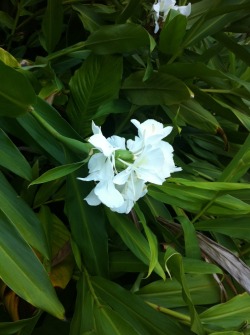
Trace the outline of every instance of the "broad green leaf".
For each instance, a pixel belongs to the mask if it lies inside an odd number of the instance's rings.
[[[77,131],[84,136],[91,134],[91,122],[98,109],[102,105],[118,97],[118,95],[122,74],[122,58],[119,56],[114,56],[110,55],[104,56],[90,55],[80,68],[76,71],[69,84],[70,86],[71,96],[67,111],[72,124]]]
[[[109,210],[106,211],[110,223],[114,229],[120,236],[123,241],[132,252],[145,264],[150,265],[151,260],[152,256],[151,254],[150,247],[147,241],[140,231],[136,228],[132,221],[125,216],[124,215],[120,215]],[[155,265],[154,270],[157,274],[163,278],[165,278],[164,272],[159,262],[154,259]]]
[[[219,330],[223,329],[226,330],[231,330],[239,327],[245,322],[249,322],[250,318],[250,296],[245,293],[244,294],[238,295],[230,300],[226,302],[212,307],[200,314],[200,318],[205,326],[215,330],[216,328]]]
[[[100,277],[92,277],[92,284],[97,295],[104,301],[115,311],[122,315],[133,327],[139,334],[149,335],[153,334],[158,335],[183,335],[183,330],[180,325],[176,323],[166,315],[163,315],[149,307],[137,296],[126,290],[117,284]]]
[[[70,225],[72,233],[72,237],[78,246],[82,256],[84,264],[91,275],[98,275],[106,276],[108,271],[108,250],[107,241],[108,239],[103,214],[100,207],[96,208],[88,205],[84,199],[86,196],[86,186],[76,178],[82,174],[80,169],[77,174],[74,172],[67,176],[66,201],[66,212]]]
[[[103,19],[98,14],[95,10],[93,6],[88,4],[76,4],[71,7],[76,11],[78,12],[78,15],[83,24],[84,28],[90,32],[92,32],[99,29],[104,23]]]
[[[43,17],[42,25],[42,29],[43,37],[42,35],[40,39],[41,41],[43,46],[48,53],[52,52],[56,46],[61,36],[62,31],[63,27],[63,15],[62,0],[47,0],[47,7],[45,13]]]
[[[36,94],[27,78],[23,74],[12,68],[6,65],[0,60],[0,69],[1,77],[5,79],[0,81],[0,116],[16,117],[29,112],[33,109],[32,106],[36,101]]]
[[[176,15],[170,22],[166,22],[163,27],[160,34],[159,41],[159,47],[160,51],[166,54],[170,55],[174,54],[178,52],[183,38],[186,32],[187,18],[183,15],[179,14],[181,15]]]
[[[103,306],[95,306],[94,310],[94,314],[96,327],[98,334],[107,335],[122,335],[126,334],[137,335],[142,334],[138,332],[130,323],[126,321],[126,315],[122,315],[118,313],[109,307],[105,305]]]
[[[155,235],[150,229],[147,225],[146,219],[137,203],[135,206],[135,211],[138,216],[139,220],[142,225],[145,232],[146,237],[148,241],[150,252],[149,267],[148,272],[148,276],[150,276],[150,275],[154,269],[158,264],[158,243],[157,239]],[[164,280],[166,277],[163,268],[162,270],[161,276]]]
[[[32,178],[32,173],[31,168],[29,164],[25,158],[15,145],[10,139],[4,131],[0,129],[0,158],[1,156],[0,165],[1,165],[18,175],[27,180],[31,180]]]
[[[128,98],[133,104],[142,105],[171,105],[176,104],[189,99],[192,95],[191,91],[188,88],[183,82],[173,76],[161,72],[153,73],[151,77],[145,81],[143,81],[144,71],[133,72],[129,77],[127,77],[124,82],[122,88],[124,92]]]
[[[33,305],[46,311],[60,319],[64,319],[64,309],[62,305],[59,301],[49,279],[48,275],[37,257],[30,247],[22,238],[15,228],[1,215],[0,220],[0,231],[1,229],[0,237],[1,241],[0,246],[1,251],[0,254],[0,259],[1,267],[0,276],[7,285],[16,293],[25,300]]]
[[[182,307],[187,305],[182,296],[182,286],[176,278],[172,278],[165,280],[155,281],[146,285],[136,292],[136,294],[143,298],[146,301],[148,301],[162,307],[171,308]],[[185,275],[186,282],[194,305],[206,305],[215,304],[220,302],[220,289],[216,281],[211,276],[205,275]]]
[[[246,240],[250,240],[250,228],[249,223],[250,217],[248,216],[242,216],[244,217],[232,218],[218,218],[202,221],[197,222],[195,225],[195,229],[202,231],[207,231],[216,232],[230,236],[234,238],[238,238]]]
[[[16,59],[8,52],[5,50],[1,48],[0,49],[0,60],[6,65],[12,67],[19,67],[20,65]]]
[[[75,308],[72,320],[70,326],[70,335],[83,334],[87,333],[89,331],[91,335],[95,327],[94,322],[94,299],[89,290],[86,276],[82,272],[80,276],[77,283],[77,294]]]
[[[188,286],[185,275],[184,270],[181,254],[175,251],[172,247],[168,246],[165,254],[166,268],[168,272],[175,277],[182,287],[182,296],[187,305],[188,306],[191,317],[191,330],[196,333],[196,334],[201,335],[205,334],[205,332],[196,310],[193,303]]]
[[[59,166],[47,171],[39,177],[33,181],[31,182],[29,186],[39,184],[44,183],[55,180],[56,179],[64,177],[73,172],[77,170],[83,166],[86,162],[86,160],[83,160],[85,161]]]
[[[149,48],[149,37],[147,32],[142,26],[132,23],[127,23],[121,24],[107,26],[103,26],[91,34],[85,43],[85,47],[97,54],[102,55],[121,53],[125,53],[134,52],[147,47]]]
[[[190,100],[181,103],[180,105],[176,106],[167,107],[163,107],[167,115],[178,124],[183,122],[198,129],[204,130],[204,131],[212,133],[218,133],[219,131],[223,131],[215,117],[206,109],[201,106],[196,100]]]
[[[0,191],[0,211],[3,212],[10,222],[10,226],[12,226],[16,228],[24,240],[46,257],[48,257],[48,252],[47,245],[43,229],[40,222],[35,214],[30,207],[26,204],[22,198],[18,196],[18,195],[5,178],[3,174],[0,171],[0,182],[1,186]]]

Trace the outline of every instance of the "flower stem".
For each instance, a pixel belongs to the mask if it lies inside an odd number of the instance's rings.
[[[186,325],[191,325],[191,318],[187,315],[180,313],[164,307],[162,307],[158,305],[154,304],[150,302],[145,302],[154,309],[158,311],[171,316],[177,319],[178,319],[178,321]]]

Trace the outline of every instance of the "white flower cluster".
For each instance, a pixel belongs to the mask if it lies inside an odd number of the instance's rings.
[[[157,33],[159,29],[159,19],[163,22],[165,21],[168,14],[171,9],[181,12],[179,13],[186,16],[189,16],[191,12],[191,3],[190,3],[186,6],[177,6],[175,0],[158,0],[153,6],[154,15],[155,23],[155,28],[154,33]]]
[[[138,136],[133,140],[129,140],[115,135],[108,138],[104,137],[100,128],[92,122],[92,128],[93,134],[88,141],[99,151],[93,154],[88,163],[89,174],[86,178],[77,178],[84,181],[93,181],[98,182],[94,188],[85,199],[89,205],[95,206],[102,203],[109,207],[113,211],[120,213],[129,213],[138,199],[144,196],[147,192],[146,182],[152,183],[160,185],[169,177],[171,173],[182,170],[175,166],[173,158],[173,147],[168,143],[162,140],[171,132],[172,127],[164,127],[160,122],[150,119],[142,123],[134,119],[130,121],[138,128]]]

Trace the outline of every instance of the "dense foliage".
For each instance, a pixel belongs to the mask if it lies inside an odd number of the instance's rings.
[[[0,2],[0,278],[0,334],[39,335],[43,334],[80,335],[172,335],[195,334],[231,335],[250,334],[250,174],[250,102],[250,49],[249,44],[250,0],[191,0],[191,15],[185,16],[173,8],[159,24],[159,30],[155,32],[154,0],[6,0]],[[84,199],[95,183],[77,180],[88,175],[89,144],[86,140],[92,135],[91,124],[93,119],[106,136],[117,135],[132,139],[136,131],[130,119],[140,120],[154,119],[174,129],[166,139],[173,146],[175,164],[183,169],[171,175],[163,185],[148,184],[148,193],[137,202],[129,214],[119,214],[102,205],[90,207]],[[178,6],[188,5],[187,1],[179,0]]]

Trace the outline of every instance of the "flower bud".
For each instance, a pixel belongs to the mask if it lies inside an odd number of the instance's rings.
[[[119,172],[125,169],[131,164],[134,162],[134,154],[127,150],[125,150],[120,149],[115,151],[115,166],[118,172]]]

